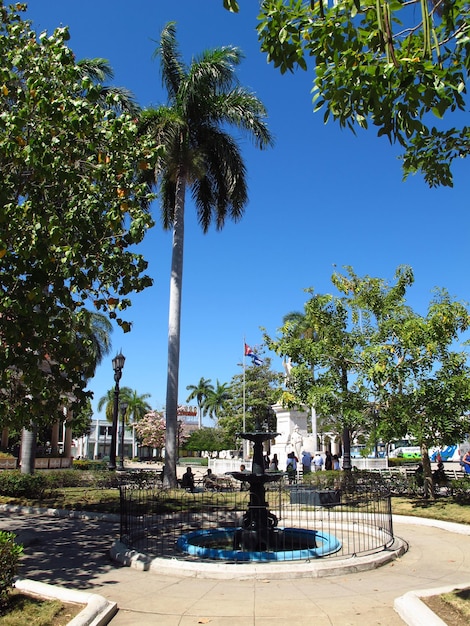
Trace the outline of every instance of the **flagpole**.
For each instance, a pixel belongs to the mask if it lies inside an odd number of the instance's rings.
[[[243,432],[246,433],[246,379],[245,375],[246,361],[246,356],[245,354],[246,350],[245,345],[246,347],[246,341],[244,336],[243,345]],[[246,439],[242,439],[243,450],[242,452],[244,462],[246,459]]]

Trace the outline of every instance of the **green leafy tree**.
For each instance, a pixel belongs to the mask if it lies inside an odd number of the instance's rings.
[[[165,482],[176,487],[176,441],[180,344],[181,298],[183,271],[184,220],[186,189],[190,187],[199,222],[205,233],[213,222],[221,230],[228,218],[237,221],[242,217],[247,200],[246,171],[239,147],[227,131],[232,126],[254,140],[259,149],[271,145],[271,137],[265,122],[266,113],[260,99],[236,83],[235,69],[243,57],[239,49],[229,46],[207,51],[193,60],[189,67],[183,62],[177,46],[175,23],[170,23],[162,30],[158,54],[160,59],[163,83],[167,90],[169,101],[167,106],[145,111],[142,116],[142,132],[156,144],[164,146],[164,152],[158,160],[155,170],[144,171],[144,178],[151,184],[159,184],[164,228],[173,230],[172,264],[171,269],[168,346],[168,370],[166,404],[167,436],[165,460]]]
[[[206,379],[203,377],[201,377],[197,385],[188,385],[186,388],[190,393],[185,401],[190,402],[196,398],[198,409],[198,425],[201,429],[202,421],[202,414],[204,403],[210,393],[214,391],[214,388],[212,384],[210,379]]]
[[[234,441],[223,428],[219,428],[203,427],[203,428],[193,431],[184,445],[185,450],[202,452],[204,451],[213,452],[218,452],[225,449],[234,449]]]
[[[72,438],[79,438],[90,433],[92,421],[93,412],[90,399],[87,399],[84,405],[80,407],[80,410],[74,413],[71,423],[72,431]]]
[[[77,353],[81,355],[83,381],[87,383],[94,375],[97,367],[110,349],[110,334],[112,330],[112,326],[108,318],[100,313],[83,311],[81,323],[76,327],[75,320],[76,315],[72,318],[75,346]],[[38,429],[35,423],[27,434],[27,428],[23,428],[21,448],[21,465],[22,473],[32,474],[34,470],[34,461],[36,454],[36,439],[38,435]],[[66,425],[72,428],[73,436],[78,437],[88,433],[91,425],[92,411],[90,398],[86,397],[84,401],[76,403],[71,422]],[[62,409],[70,404],[70,395],[60,399],[62,403],[56,412],[56,419],[63,420]],[[50,426],[46,425],[45,429],[50,431]]]
[[[262,0],[257,28],[262,51],[282,73],[300,68],[306,71],[310,63],[314,72],[313,85],[315,111],[323,109],[325,122],[331,118],[349,129],[376,127],[378,136],[386,136],[391,143],[397,142],[403,149],[403,170],[405,176],[420,171],[430,186],[452,185],[451,165],[455,159],[468,156],[470,149],[470,127],[446,126],[445,122],[455,112],[467,110],[466,85],[468,80],[470,47],[468,32],[470,24],[470,8],[467,0],[432,0],[411,0],[407,3],[396,0],[334,0],[316,2],[308,0]],[[224,0],[224,7],[238,12],[238,3],[234,0]]]
[[[111,90],[107,95],[75,60],[72,50],[65,45],[69,37],[67,28],[59,28],[51,36],[44,33],[37,37],[30,23],[21,19],[22,4],[6,6],[0,1],[0,166],[2,173],[0,192],[0,315],[2,322],[0,333],[0,416],[19,426],[30,426],[31,419],[41,426],[54,419],[62,398],[67,397],[77,406],[84,401],[87,373],[83,368],[81,351],[76,349],[76,334],[86,337],[89,327],[89,313],[85,307],[89,303],[129,331],[131,325],[120,316],[130,304],[129,295],[152,284],[144,273],[147,265],[142,256],[131,251],[143,238],[152,221],[148,208],[151,197],[148,186],[139,180],[140,167],[154,165],[153,148],[139,135],[136,121],[128,113],[119,113],[120,96]]]
[[[251,364],[245,368],[245,372],[234,376],[230,383],[230,397],[223,414],[219,419],[219,425],[225,431],[232,442],[231,448],[236,448],[237,434],[243,431],[244,421],[246,431],[251,432],[260,427],[272,432],[276,429],[275,417],[271,408],[278,400],[283,376],[271,369],[271,360],[264,356],[262,365]]]
[[[351,470],[350,445],[351,433],[360,422],[367,403],[367,389],[358,383],[357,374],[360,370],[363,344],[363,336],[354,321],[353,311],[346,300],[330,294],[314,294],[306,304],[302,328],[308,328],[310,332],[300,332],[299,324],[287,322],[281,330],[281,336],[277,341],[265,336],[269,347],[281,355],[289,357],[293,363],[288,386],[298,404],[313,406],[324,416],[337,416],[341,423],[343,451],[343,469]]]
[[[369,387],[374,409],[378,410],[378,434],[386,441],[394,438],[413,437],[421,448],[426,486],[425,496],[432,495],[431,469],[428,450],[432,446],[446,446],[462,440],[470,433],[470,421],[467,415],[470,405],[470,370],[467,364],[468,355],[464,351],[456,349],[469,325],[470,316],[466,305],[452,299],[444,289],[436,290],[425,315],[418,314],[405,304],[406,291],[413,282],[411,268],[403,267],[397,270],[395,286],[389,287],[382,279],[360,279],[351,269],[348,276],[336,275],[335,282],[339,289],[353,299],[362,324],[362,331],[369,338],[362,354],[363,364],[362,379]]]
[[[136,391],[128,387],[121,387],[119,391],[119,397],[120,403],[125,403],[127,406],[125,416],[126,425],[132,421],[136,422],[152,409],[146,400],[150,397],[149,393],[140,394]],[[112,422],[113,418],[115,391],[114,387],[106,392],[106,394],[99,399],[97,407],[98,411],[105,409],[105,414],[107,421]]]
[[[411,268],[404,266],[397,268],[394,284],[370,276],[358,277],[350,267],[345,275],[335,273],[331,279],[341,295],[314,295],[305,305],[306,320],[318,335],[315,341],[299,337],[288,324],[281,331],[281,338],[270,341],[270,346],[280,354],[287,354],[292,360],[292,387],[297,397],[304,402],[314,400],[323,415],[340,415],[347,432],[356,424],[370,430],[373,440],[380,436],[386,441],[408,435],[416,439],[421,448],[427,488],[426,495],[431,495],[431,470],[428,452],[429,446],[450,444],[463,439],[470,429],[470,422],[466,416],[469,408],[470,373],[465,352],[456,350],[455,346],[469,326],[470,317],[466,305],[453,300],[444,289],[436,291],[425,316],[417,314],[406,303],[407,289],[415,282]],[[311,365],[321,369],[313,380]]]

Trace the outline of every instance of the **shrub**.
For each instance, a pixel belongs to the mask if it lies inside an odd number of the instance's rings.
[[[0,607],[6,606],[8,599],[8,594],[14,583],[14,578],[16,574],[18,565],[19,558],[23,551],[23,547],[15,543],[15,537],[14,533],[0,531]]]
[[[42,497],[47,483],[45,476],[42,474],[23,474],[18,470],[2,470],[0,473],[0,495],[16,497],[23,497],[31,499],[37,499]]]
[[[341,483],[343,475],[341,471],[327,470],[326,471],[305,473],[302,480],[303,484],[322,489],[338,488],[338,485]]]
[[[454,480],[451,481],[451,492],[453,496],[454,500],[462,504],[470,504],[470,478],[465,477],[465,478]]]

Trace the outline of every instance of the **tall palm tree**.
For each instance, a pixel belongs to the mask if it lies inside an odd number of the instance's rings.
[[[214,391],[214,387],[211,383],[211,379],[206,379],[202,377],[197,385],[189,385],[185,388],[191,392],[185,401],[189,402],[196,398],[198,409],[198,428],[200,429],[202,425],[202,410],[205,400],[210,393]]]
[[[180,348],[181,295],[183,271],[184,217],[186,188],[190,188],[201,227],[205,233],[213,221],[219,231],[227,218],[237,221],[242,217],[247,200],[246,171],[238,144],[227,132],[227,127],[235,127],[254,140],[256,147],[265,148],[273,142],[265,122],[266,112],[264,106],[256,96],[237,84],[235,70],[242,57],[240,50],[231,46],[205,51],[188,66],[183,61],[177,46],[175,23],[167,23],[161,34],[160,44],[156,51],[160,58],[163,83],[168,91],[169,105],[145,111],[141,114],[142,131],[149,134],[156,145],[163,145],[165,149],[153,172],[145,172],[149,185],[159,185],[164,228],[173,230],[171,277],[170,282],[166,419],[165,483],[176,487],[178,384]]]
[[[204,412],[214,419],[218,419],[222,410],[223,410],[231,396],[229,389],[229,385],[226,383],[221,384],[218,379],[217,381],[215,389],[207,395],[203,405]]]

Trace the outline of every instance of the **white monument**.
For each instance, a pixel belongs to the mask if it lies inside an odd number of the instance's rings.
[[[272,407],[276,415],[276,432],[280,433],[276,438],[274,443],[271,447],[270,452],[271,456],[276,453],[279,460],[279,469],[282,471],[286,469],[287,456],[290,452],[294,451],[300,463],[302,451],[307,450],[311,452],[313,456],[317,446],[315,445],[311,435],[308,433],[307,422],[308,412],[296,409],[287,409],[279,404],[277,404]]]

